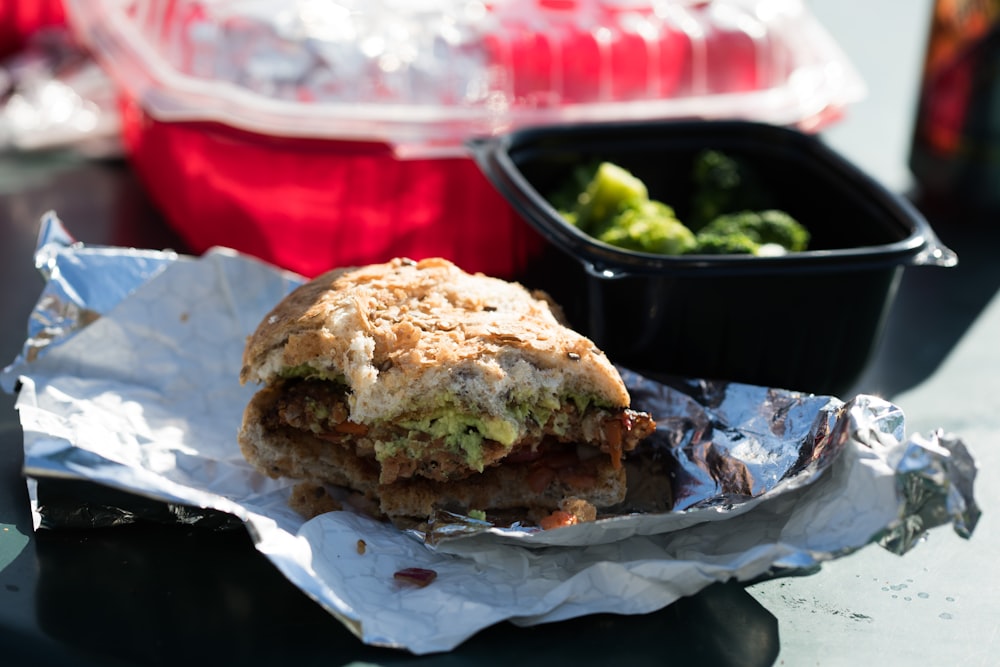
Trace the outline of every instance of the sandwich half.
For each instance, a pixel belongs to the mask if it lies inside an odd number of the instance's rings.
[[[562,324],[559,309],[545,295],[504,280],[465,272],[444,259],[394,260],[388,263],[326,273],[296,289],[269,313],[246,343],[240,382],[262,384],[246,409],[238,439],[246,460],[268,475],[345,488],[363,495],[388,519],[426,519],[441,510],[459,513],[515,511],[536,518],[571,504],[601,509],[622,502],[627,488],[623,457],[656,428],[650,415],[630,409],[630,396],[617,370],[591,340]]]

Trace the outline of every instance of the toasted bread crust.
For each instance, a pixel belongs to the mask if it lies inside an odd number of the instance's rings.
[[[474,477],[454,482],[436,482],[424,479],[407,480],[384,486],[379,490],[380,510],[391,519],[431,517],[436,510],[443,509],[463,514],[472,510],[497,511],[523,509],[530,515],[537,516],[558,509],[567,498],[584,496],[587,502],[597,507],[610,507],[624,500],[626,492],[626,474],[624,469],[617,469],[606,459],[587,461],[587,470],[576,477],[557,478],[543,489],[535,490],[525,485],[527,464],[504,465],[491,468]]]
[[[327,273],[298,288],[267,315],[245,346],[241,382],[270,383],[288,368],[311,367],[316,373],[331,376],[342,375],[351,391],[350,408],[352,421],[367,422],[419,412],[444,392],[467,408],[491,414],[502,412],[511,392],[555,391],[588,395],[613,408],[629,406],[629,395],[616,369],[589,339],[562,325],[545,295],[532,293],[518,284],[463,271],[442,258],[415,262],[398,259],[387,263]]]
[[[292,428],[276,428],[270,424],[267,415],[277,398],[278,390],[272,387],[265,387],[254,395],[244,411],[244,417],[238,436],[238,441],[244,458],[257,469],[274,478],[284,477],[294,479],[310,480],[348,487],[373,498],[378,485],[379,467],[374,459],[359,456],[349,448],[332,445],[322,439]]]

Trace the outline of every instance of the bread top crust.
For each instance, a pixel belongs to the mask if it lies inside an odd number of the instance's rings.
[[[368,422],[431,410],[444,396],[461,408],[487,414],[501,414],[515,402],[568,394],[589,397],[609,407],[628,407],[631,399],[617,370],[591,340],[561,324],[545,294],[530,292],[519,284],[479,274],[466,273],[447,260],[436,258],[416,262],[399,258],[386,263],[328,272],[297,288],[265,317],[245,347],[241,382],[273,383],[288,369],[303,369],[327,377],[342,376],[351,390],[350,405],[352,421]]]

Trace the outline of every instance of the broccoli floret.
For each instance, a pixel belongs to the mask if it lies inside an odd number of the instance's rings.
[[[699,232],[696,237],[696,242],[690,253],[695,254],[708,254],[712,255],[725,254],[747,254],[756,255],[760,245],[744,233],[720,234]]]
[[[598,240],[625,249],[667,255],[691,254],[735,254],[772,255],[805,250],[810,233],[787,213],[763,207],[716,215],[702,225],[697,234],[677,217],[673,208],[659,201],[650,199],[645,184],[625,169],[609,161],[576,168],[569,182],[550,196],[550,201],[567,221]],[[704,196],[702,214],[706,214],[712,207],[764,201],[759,191],[743,192],[744,188],[750,187],[752,179],[738,162],[717,151],[705,151],[699,158],[698,167],[702,183],[712,186],[702,190]],[[726,191],[728,195],[709,198],[712,187],[717,194]]]
[[[631,250],[670,255],[684,254],[695,247],[695,234],[676,218],[672,208],[658,201],[652,200],[642,200],[624,208],[614,218],[609,226],[595,238],[606,243]]]
[[[625,169],[610,162],[602,162],[580,196],[576,210],[576,225],[582,230],[592,235],[597,236],[605,231],[619,212],[644,201],[648,201],[648,191],[644,183]]]
[[[760,210],[768,207],[768,196],[754,170],[741,160],[718,150],[705,150],[696,155],[692,167],[693,191],[688,219],[689,226],[696,231],[720,215],[742,210]]]
[[[724,236],[738,234],[745,234],[758,245],[777,244],[789,252],[799,252],[806,249],[811,238],[807,229],[786,212],[771,209],[760,211],[746,211],[720,216],[712,220],[699,231],[699,235],[707,235]]]

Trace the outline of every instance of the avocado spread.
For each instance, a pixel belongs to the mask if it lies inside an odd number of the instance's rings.
[[[584,395],[570,394],[560,398],[554,395],[540,396],[514,396],[503,415],[489,415],[473,414],[457,405],[453,395],[442,393],[435,402],[437,408],[422,410],[383,423],[390,428],[382,428],[377,424],[368,424],[367,436],[374,440],[375,456],[380,462],[403,451],[412,458],[419,458],[431,440],[457,452],[461,452],[470,468],[482,471],[484,466],[483,441],[490,440],[510,449],[524,436],[526,428],[546,427],[549,432],[560,435],[568,431],[572,421],[570,413],[582,414],[592,402],[592,398]],[[336,401],[344,401],[349,391],[341,374],[322,371],[308,365],[286,368],[281,375],[290,380],[318,381],[327,391],[312,391],[302,404],[308,414],[308,429],[317,434],[330,427],[330,419],[337,411],[344,415],[343,409],[334,410]]]
[[[314,379],[323,380],[346,386],[346,377],[340,372],[319,369],[309,364],[301,364],[296,366],[286,367],[281,370],[280,376],[285,379]]]
[[[436,414],[415,420],[402,420],[397,425],[409,430],[409,434],[405,437],[390,443],[376,443],[376,457],[386,454],[396,453],[401,447],[406,448],[408,452],[421,449],[422,443],[419,435],[425,434],[434,439],[442,439],[446,446],[463,451],[470,467],[480,471],[483,469],[482,443],[484,439],[495,441],[509,448],[517,441],[519,434],[518,424],[512,420],[495,417],[479,417],[450,410],[446,410]]]

